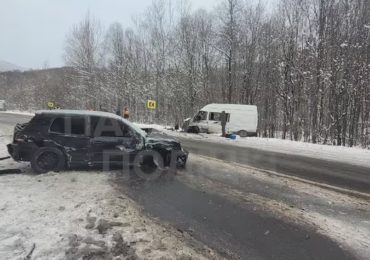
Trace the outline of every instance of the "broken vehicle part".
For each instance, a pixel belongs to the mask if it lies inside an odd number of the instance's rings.
[[[105,151],[123,151],[129,154],[128,160],[123,160],[119,154],[109,157],[109,164],[118,165],[131,164],[139,153],[143,151],[148,152],[152,151],[160,154],[163,159],[164,166],[171,166],[172,151],[176,151],[177,157],[174,159],[177,167],[184,167],[189,153],[182,149],[180,142],[175,139],[151,129],[144,131],[121,117],[111,113],[103,112],[76,110],[47,110],[38,111],[29,123],[15,125],[13,142],[7,146],[9,154],[15,161],[29,161],[33,170],[39,173],[51,171],[60,171],[67,168],[101,166],[105,163],[104,155]],[[143,161],[148,163],[152,158],[150,156]]]

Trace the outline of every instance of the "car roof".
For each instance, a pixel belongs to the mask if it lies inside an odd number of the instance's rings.
[[[35,113],[37,115],[64,116],[96,116],[115,119],[117,120],[121,120],[123,122],[127,125],[134,129],[138,132],[142,134],[141,135],[145,137],[146,133],[138,127],[129,121],[120,116],[117,115],[112,113],[99,111],[81,110],[72,110],[56,109],[54,110],[40,110]]]
[[[62,116],[64,115],[87,116],[95,116],[111,118],[127,121],[123,118],[122,117],[112,113],[99,111],[81,110],[71,110],[57,109],[55,110],[42,110],[36,111],[36,115],[58,115]]]

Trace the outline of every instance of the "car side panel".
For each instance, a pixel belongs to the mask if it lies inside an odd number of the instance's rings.
[[[90,159],[89,152],[89,148],[90,138],[86,136],[80,136],[66,135],[54,133],[49,133],[49,138],[46,140],[44,140],[44,146],[48,146],[57,147],[63,151],[66,157],[66,161],[68,166],[72,167],[73,166],[81,166],[88,165]]]

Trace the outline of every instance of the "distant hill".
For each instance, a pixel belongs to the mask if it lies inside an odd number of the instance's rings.
[[[46,107],[47,101],[53,101],[60,106],[70,108],[76,108],[79,103],[77,102],[68,95],[71,91],[71,86],[78,86],[79,83],[72,76],[74,72],[72,68],[66,67],[54,68],[38,70],[12,71],[0,72],[0,99],[6,100],[8,109],[13,110],[20,110],[29,111],[47,108]]]
[[[13,71],[22,71],[26,70],[26,69],[17,65],[10,63],[6,61],[0,60],[0,72]]]

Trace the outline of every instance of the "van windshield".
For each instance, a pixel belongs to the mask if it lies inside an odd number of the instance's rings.
[[[204,120],[207,120],[207,114],[209,114],[205,111],[199,111],[197,115],[195,116],[193,121],[196,122]]]

